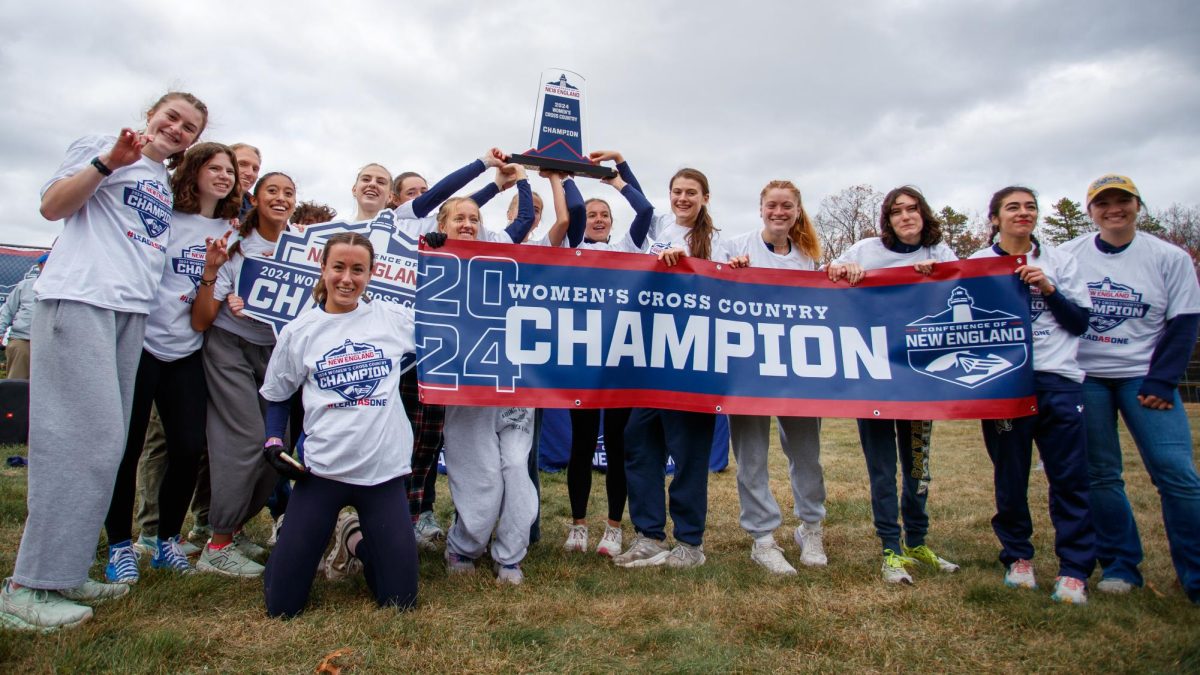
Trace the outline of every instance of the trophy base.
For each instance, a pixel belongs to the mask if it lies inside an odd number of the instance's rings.
[[[525,154],[515,154],[510,157],[510,162],[522,165],[531,169],[540,169],[565,172],[579,176],[586,176],[600,179],[613,177],[617,176],[617,171],[611,167],[580,162],[569,161],[558,159]]]

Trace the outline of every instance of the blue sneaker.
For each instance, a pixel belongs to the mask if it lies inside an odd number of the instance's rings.
[[[129,539],[109,546],[109,558],[105,570],[106,580],[111,583],[133,584],[139,581],[138,556]]]
[[[177,535],[171,538],[158,541],[158,547],[150,562],[152,568],[172,570],[184,574],[190,574],[195,572],[181,548],[180,537]]]

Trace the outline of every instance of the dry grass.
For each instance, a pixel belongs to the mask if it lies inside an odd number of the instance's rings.
[[[45,636],[0,633],[0,660],[4,672],[310,672],[335,649],[350,650],[331,661],[353,672],[448,671],[846,671],[877,672],[920,669],[935,671],[1200,671],[1200,615],[1179,590],[1166,548],[1157,495],[1128,441],[1126,477],[1147,553],[1143,568],[1151,588],[1120,599],[1095,594],[1089,607],[1059,607],[1049,600],[1049,589],[1021,592],[1004,589],[989,520],[992,513],[990,465],[981,445],[978,422],[937,423],[934,435],[930,546],[964,567],[958,575],[919,574],[914,588],[887,587],[878,579],[878,543],[873,534],[865,471],[852,421],[829,420],[822,434],[829,514],[826,526],[830,567],[786,579],[769,578],[748,558],[749,538],[740,530],[733,470],[711,477],[707,565],[691,571],[621,570],[592,555],[566,555],[560,547],[569,516],[564,475],[543,475],[543,542],[533,547],[525,565],[527,584],[518,588],[500,588],[487,576],[447,579],[438,553],[422,553],[420,607],[404,615],[373,607],[362,579],[316,583],[310,610],[287,623],[264,618],[260,583],[203,576],[179,578],[147,570],[132,596],[99,609],[94,620],[78,629]],[[0,569],[11,569],[24,515],[24,470],[0,469]],[[1038,575],[1046,587],[1055,572],[1044,476],[1036,472],[1030,489],[1035,516]],[[772,467],[774,493],[791,508],[782,456],[775,452]],[[600,480],[593,489],[593,545],[604,511]],[[790,515],[778,537],[794,562]],[[252,528],[265,535],[267,522],[263,516]],[[445,521],[451,507],[444,499],[438,513]],[[1200,407],[1190,409],[1195,435]]]

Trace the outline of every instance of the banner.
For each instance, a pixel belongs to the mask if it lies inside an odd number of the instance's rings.
[[[1028,290],[1012,272],[1024,259],[1013,257],[939,264],[928,278],[908,268],[873,270],[858,287],[830,283],[823,273],[739,268],[688,258],[672,269],[648,255],[451,241],[443,249],[421,250],[416,331],[422,400],[432,403],[558,408],[649,407],[732,414],[914,419],[1011,418],[1034,413]]]
[[[273,326],[276,335],[304,309],[312,305],[312,289],[320,275],[320,258],[327,237],[340,232],[356,232],[370,239],[375,252],[375,262],[366,294],[370,299],[413,305],[417,266],[417,238],[395,227],[393,210],[384,210],[375,220],[355,223],[335,221],[283,232],[277,244],[274,258],[248,258],[244,260],[234,292],[245,301],[244,314]]]

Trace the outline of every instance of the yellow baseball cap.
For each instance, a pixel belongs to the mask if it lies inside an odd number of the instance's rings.
[[[1129,193],[1141,200],[1140,194],[1136,186],[1131,179],[1126,176],[1115,174],[1107,174],[1090,183],[1087,192],[1086,206],[1090,206],[1092,202],[1099,193],[1105,190],[1112,189],[1118,189]]]

